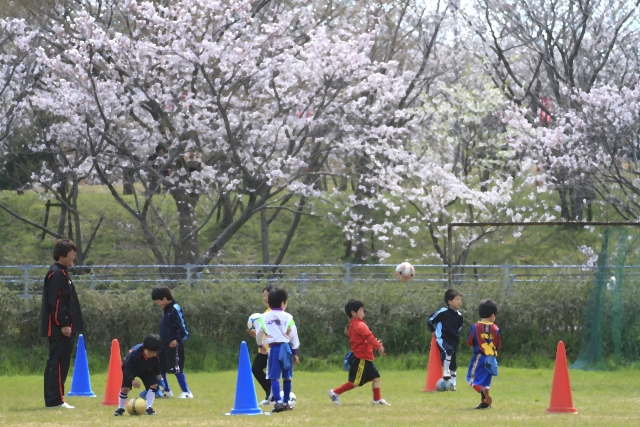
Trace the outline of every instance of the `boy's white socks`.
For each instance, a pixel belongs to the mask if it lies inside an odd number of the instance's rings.
[[[151,407],[155,399],[155,390],[151,389],[149,389],[146,396],[146,406],[147,408]]]

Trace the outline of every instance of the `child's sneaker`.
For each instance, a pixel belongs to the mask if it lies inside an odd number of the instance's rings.
[[[173,396],[173,394],[171,390],[167,390],[165,389],[163,393],[163,397],[168,398],[172,398]]]
[[[114,415],[115,416],[123,416],[124,412],[125,414],[125,409],[123,408],[119,408],[115,410]]]
[[[332,401],[335,405],[339,405],[340,403],[340,396],[333,391],[333,389],[332,389],[328,391],[328,394]]]
[[[290,409],[289,406],[281,402],[275,404],[273,411],[275,413],[286,411]]]
[[[390,404],[383,399],[379,399],[381,400],[374,400],[372,401],[373,405],[383,405],[390,406]]]
[[[193,394],[190,392],[182,392],[178,397],[178,398],[183,399],[189,398],[193,398]]]
[[[145,414],[148,415],[156,415],[156,412],[152,409],[154,408],[151,407],[147,408]]]
[[[262,400],[259,404],[261,406],[270,406],[272,402],[268,399],[266,399]]]
[[[491,407],[488,403],[484,402],[482,402],[474,409],[486,409]]]
[[[66,402],[63,402],[62,404],[54,406],[48,407],[49,408],[60,408],[71,409],[75,409],[75,407],[71,405]]]

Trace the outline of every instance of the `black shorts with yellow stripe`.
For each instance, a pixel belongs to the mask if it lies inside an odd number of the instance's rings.
[[[352,383],[357,386],[361,386],[377,378],[380,378],[380,375],[373,362],[373,361],[354,358],[350,366],[348,381]]]

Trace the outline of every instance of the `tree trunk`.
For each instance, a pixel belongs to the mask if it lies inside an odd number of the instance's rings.
[[[123,195],[130,195],[134,194],[134,170],[128,168],[123,170]]]
[[[306,197],[301,197],[298,208],[295,215],[293,222],[289,230],[281,248],[277,257],[274,264],[280,264],[284,258],[292,239],[299,224],[306,201]],[[275,273],[275,267],[274,270]]]
[[[269,243],[268,228],[266,208],[262,208],[260,211],[261,229],[261,235],[262,257],[262,263],[266,265],[270,264],[269,259]]]
[[[227,227],[233,223],[234,214],[233,206],[235,201],[236,200],[232,201],[229,194],[223,194],[219,197],[221,198],[220,208],[222,212],[222,220],[217,222],[219,223],[216,226],[212,228],[212,233],[210,237],[210,241],[215,241],[219,236]]]
[[[172,195],[175,201],[178,213],[179,225],[179,249],[176,250],[175,257],[175,265],[193,264],[199,256],[198,237],[198,233],[196,232],[197,224],[196,208],[199,201],[199,195],[194,193],[189,194],[182,190],[177,189],[172,191]]]
[[[347,190],[348,184],[348,179],[345,175],[340,178],[339,191],[343,192]]]
[[[57,230],[57,234],[61,235],[65,235],[65,229],[67,213],[67,208],[64,203],[61,203],[61,209],[60,213],[58,226]],[[65,201],[67,201],[66,190],[67,185],[66,181],[63,181],[60,186],[58,190],[61,198]],[[71,238],[71,236],[68,237]]]
[[[567,201],[567,190],[563,188],[559,188],[558,191],[560,196],[561,208],[561,218],[570,222],[571,218]]]
[[[84,265],[85,261],[85,255],[83,246],[81,230],[79,213],[77,209],[78,188],[78,184],[77,180],[74,180],[69,197],[69,203],[73,208],[73,218],[75,226],[75,235],[74,242],[78,249],[76,256],[76,265]]]
[[[571,205],[572,221],[581,221],[583,218],[583,211],[584,205],[585,193],[582,188],[577,187],[570,192],[571,196]]]
[[[344,244],[345,248],[345,252],[344,259],[348,259],[347,260],[351,257],[352,249],[352,240],[347,240]]]

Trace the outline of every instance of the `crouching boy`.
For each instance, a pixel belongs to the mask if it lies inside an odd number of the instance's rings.
[[[161,340],[159,336],[154,334],[150,334],[145,337],[143,343],[138,344],[130,349],[122,364],[122,371],[123,377],[122,384],[119,396],[119,403],[114,415],[119,416],[124,415],[128,394],[132,387],[136,388],[140,388],[140,381],[136,377],[140,379],[147,391],[146,398],[146,415],[155,415],[152,405],[156,396],[156,391],[159,383],[163,383],[159,365],[160,361],[157,355],[161,347]]]

